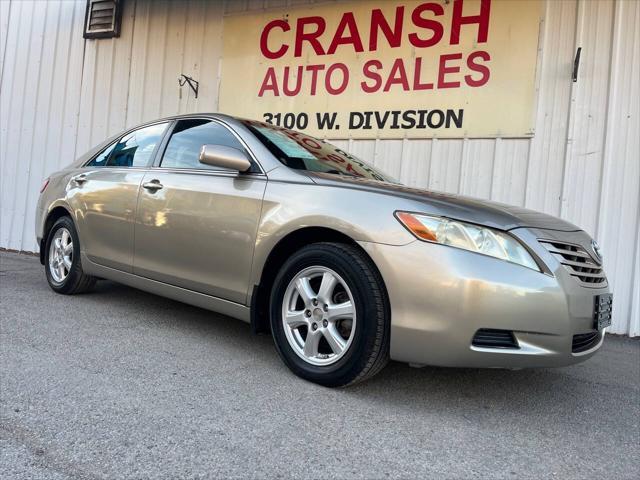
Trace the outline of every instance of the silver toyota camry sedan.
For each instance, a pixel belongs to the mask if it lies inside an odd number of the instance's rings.
[[[198,114],[161,119],[126,131],[102,143],[69,166],[44,180],[37,209],[36,231],[48,283],[59,294],[88,292],[98,279],[108,279],[250,322],[253,332],[270,332],[283,362],[298,376],[326,386],[344,386],[370,378],[391,359],[416,365],[516,368],[564,366],[586,360],[599,349],[610,321],[612,300],[597,244],[582,229],[555,217],[508,205],[405,187],[365,162],[323,140],[268,124],[216,114]]]

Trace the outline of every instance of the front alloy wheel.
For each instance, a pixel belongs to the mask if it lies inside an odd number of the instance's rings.
[[[348,350],[353,340],[356,327],[356,313],[352,293],[343,278],[332,270],[323,266],[312,266],[301,271],[290,281],[284,296],[282,315],[283,327],[289,344],[295,353],[308,363],[315,365],[330,365],[338,361]]]
[[[368,256],[355,245],[336,243],[317,243],[305,247],[296,252],[284,263],[275,279],[271,294],[270,309],[271,329],[278,352],[285,363],[296,375],[319,384],[332,387],[343,386],[362,381],[377,373],[388,361],[389,349],[390,311],[385,287],[379,272]]]

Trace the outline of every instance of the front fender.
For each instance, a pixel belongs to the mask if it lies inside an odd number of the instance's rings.
[[[406,245],[416,239],[394,218],[394,212],[399,209],[409,209],[415,206],[404,200],[381,194],[323,185],[304,183],[275,182],[269,181],[265,194],[262,213],[257,233],[252,274],[252,285],[258,284],[265,264],[271,252],[280,241],[292,232],[309,227],[320,227],[336,231],[358,242],[381,243],[391,245]]]

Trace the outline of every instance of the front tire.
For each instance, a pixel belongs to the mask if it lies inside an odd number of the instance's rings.
[[[363,381],[374,375],[387,364],[389,356],[390,311],[388,299],[381,276],[372,261],[361,251],[354,246],[336,243],[320,243],[307,246],[293,254],[281,268],[275,280],[271,294],[270,309],[271,328],[277,349],[285,364],[297,375],[307,380],[329,387],[340,387]]]
[[[95,284],[96,278],[85,274],[82,268],[80,257],[80,242],[73,222],[70,217],[64,216],[57,220],[49,232],[45,246],[45,268],[47,280],[51,288],[57,293],[69,295],[89,291]]]

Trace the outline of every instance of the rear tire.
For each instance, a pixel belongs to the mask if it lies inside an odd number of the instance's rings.
[[[341,387],[364,381],[379,372],[389,360],[390,312],[388,297],[381,276],[373,263],[362,251],[351,245],[336,243],[318,243],[304,247],[292,255],[281,268],[275,279],[270,300],[270,321],[276,347],[285,364],[299,377],[329,387]]]
[[[44,252],[46,277],[50,287],[57,293],[70,295],[90,291],[95,284],[96,278],[85,274],[82,268],[80,256],[80,242],[73,222],[70,217],[64,216],[55,222],[48,234]]]

